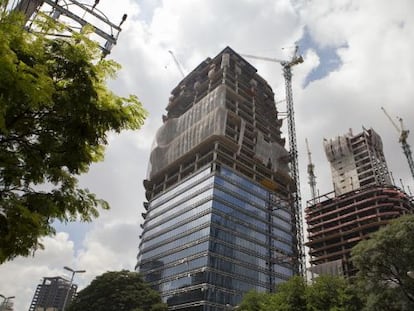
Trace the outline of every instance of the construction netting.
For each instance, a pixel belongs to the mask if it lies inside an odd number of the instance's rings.
[[[188,152],[193,148],[211,136],[216,135],[225,135],[227,111],[225,107],[226,90],[224,85],[218,87],[209,93],[192,107],[179,117],[168,119],[157,132],[151,153],[148,173],[149,179],[154,174],[170,164]]]

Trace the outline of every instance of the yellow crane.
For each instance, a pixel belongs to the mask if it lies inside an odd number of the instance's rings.
[[[414,180],[414,163],[410,146],[407,141],[409,130],[405,129],[404,122],[403,124],[403,120],[401,117],[397,117],[398,121],[399,121],[400,125],[399,125],[395,122],[394,121],[383,107],[381,107],[384,113],[390,121],[399,134],[399,141],[401,144],[403,151],[404,155],[406,156],[411,173],[411,174]]]

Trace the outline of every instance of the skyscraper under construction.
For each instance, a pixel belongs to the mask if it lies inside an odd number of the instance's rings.
[[[231,49],[227,47],[215,57],[206,59],[178,84],[172,92],[161,127],[157,132],[150,158],[148,177],[144,182],[146,197],[143,229],[138,257],[137,269],[152,286],[160,291],[164,301],[168,303],[170,310],[229,310],[240,302],[244,293],[250,290],[271,292],[276,285],[292,276],[298,270],[295,218],[294,212],[291,208],[291,195],[294,185],[288,170],[289,155],[284,147],[285,141],[281,136],[280,128],[282,124],[275,106],[273,91],[263,78],[256,74],[257,70]]]
[[[361,133],[354,135],[351,130],[348,134],[324,141],[326,155],[331,165],[332,176],[334,191],[311,200],[305,211],[308,234],[308,240],[307,245],[310,249],[310,255],[311,271],[317,274],[329,274],[351,276],[355,274],[356,270],[351,261],[351,249],[359,242],[386,224],[392,219],[413,211],[413,200],[402,190],[392,185],[384,155],[381,137],[372,129],[364,129]]]
[[[383,151],[383,146],[381,138],[372,128],[368,129],[363,128],[362,132],[354,135],[351,130],[346,134],[329,140],[325,139],[324,142],[325,153],[331,165],[332,178],[335,194],[340,195],[353,190],[372,185],[391,185],[391,181],[387,165]]]

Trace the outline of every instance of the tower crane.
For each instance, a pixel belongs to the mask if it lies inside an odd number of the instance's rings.
[[[309,144],[307,138],[305,139],[307,150],[308,158],[309,162],[307,168],[307,169],[309,180],[308,184],[309,183],[311,190],[312,205],[316,203],[316,177],[314,173],[314,165],[312,162],[311,154]]]
[[[412,155],[411,148],[407,141],[409,130],[406,130],[404,125],[403,120],[401,117],[397,117],[398,120],[400,124],[400,126],[397,125],[383,107],[381,107],[384,113],[390,121],[399,134],[399,141],[401,144],[403,151],[403,152],[407,159],[411,174],[414,180],[414,163]]]
[[[170,50],[167,51],[171,54],[171,55],[183,79],[185,76],[185,74],[179,62],[172,51]]]
[[[294,110],[292,90],[292,75],[291,68],[296,65],[304,62],[303,57],[298,54],[298,46],[296,45],[291,60],[282,60],[274,58],[256,56],[245,54],[239,54],[244,57],[280,63],[283,69],[283,74],[285,82],[288,128],[290,161],[290,166],[292,177],[294,183],[293,202],[293,207],[295,215],[296,233],[298,257],[298,268],[301,275],[305,276],[305,256],[303,236],[302,214],[301,201],[299,177],[298,158],[296,135],[294,114]]]

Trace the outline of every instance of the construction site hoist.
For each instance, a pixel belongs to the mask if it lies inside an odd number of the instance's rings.
[[[299,178],[298,157],[295,124],[293,99],[292,90],[292,75],[291,68],[296,65],[304,62],[303,57],[298,54],[298,47],[296,44],[292,59],[287,61],[274,58],[256,56],[245,54],[239,54],[244,57],[280,63],[283,69],[283,74],[285,81],[288,129],[290,162],[290,167],[295,190],[293,193],[293,206],[295,215],[296,235],[298,246],[299,273],[304,276],[306,275],[305,266],[305,257],[303,233],[302,214],[300,188]]]
[[[407,141],[409,130],[406,130],[404,126],[403,120],[401,117],[397,117],[398,120],[400,124],[400,126],[398,126],[382,106],[381,108],[399,134],[399,142],[401,143],[404,155],[406,156],[411,173],[411,174],[414,180],[414,163],[410,146]]]

